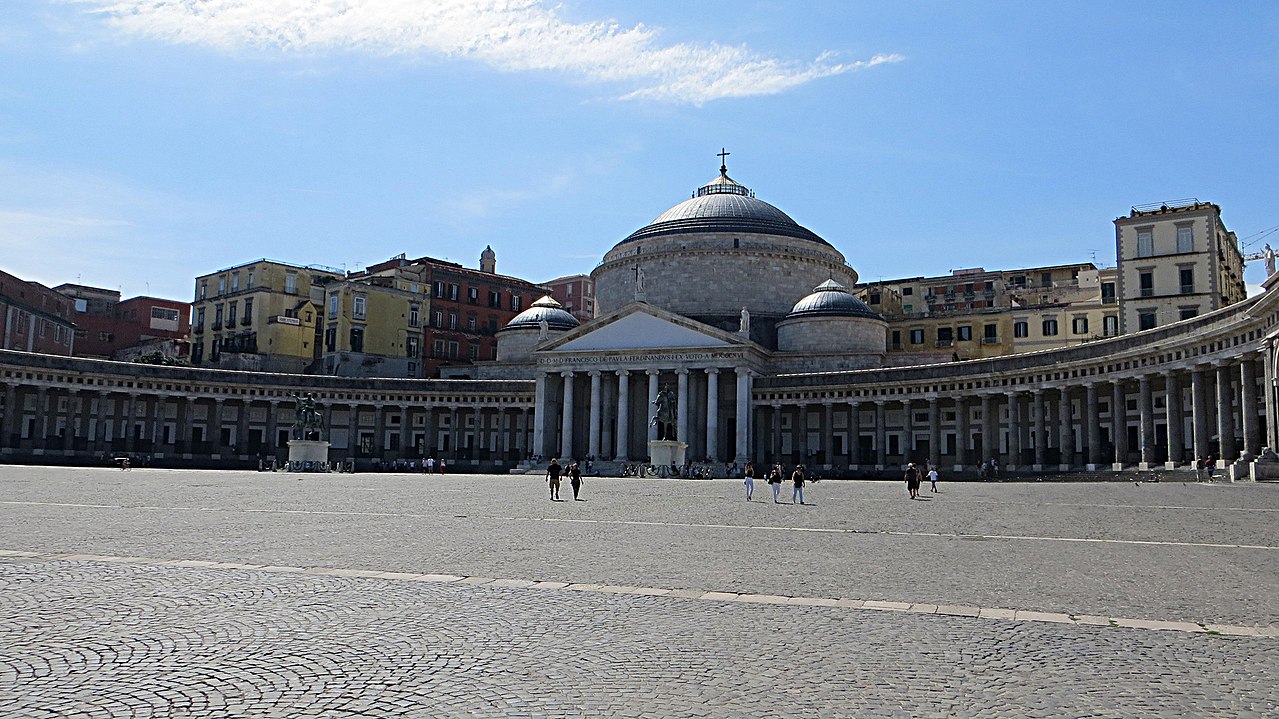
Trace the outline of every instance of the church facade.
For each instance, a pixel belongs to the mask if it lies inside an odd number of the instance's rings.
[[[1275,422],[1279,300],[1272,274],[1262,295],[1154,329],[1060,349],[985,359],[904,367],[885,366],[886,321],[850,292],[858,274],[834,246],[740,184],[721,166],[719,175],[610,249],[594,272],[596,316],[584,322],[547,296],[529,306],[497,333],[496,360],[460,369],[442,380],[384,380],[149,366],[0,351],[4,403],[0,419],[0,461],[86,462],[114,453],[145,453],[156,462],[181,466],[234,465],[281,454],[296,394],[313,393],[330,429],[331,459],[376,462],[444,457],[457,470],[503,471],[553,457],[646,462],[658,437],[683,443],[690,461],[787,463],[839,470],[893,469],[908,461],[967,468],[987,459],[1024,471],[1183,467],[1212,456],[1222,468],[1279,444]],[[676,397],[674,428],[653,423],[658,395]]]

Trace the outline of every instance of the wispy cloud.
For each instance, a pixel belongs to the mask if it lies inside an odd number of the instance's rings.
[[[469,58],[506,71],[553,71],[583,80],[621,85],[624,99],[650,99],[697,104],[723,98],[773,94],[818,79],[901,60],[897,54],[880,54],[864,60],[840,61],[829,51],[808,62],[772,58],[745,47],[717,44],[661,43],[659,30],[640,24],[626,28],[615,21],[571,22],[562,19],[556,7],[539,0],[197,0],[69,0],[90,7],[128,34],[228,50],[247,46],[288,50],[354,49],[383,54],[425,54]]]

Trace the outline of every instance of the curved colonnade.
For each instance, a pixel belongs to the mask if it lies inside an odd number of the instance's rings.
[[[992,359],[904,368],[750,377],[732,400],[734,410],[745,409],[753,418],[739,425],[714,459],[738,459],[746,446],[757,460],[845,468],[893,467],[904,461],[971,467],[987,458],[1024,470],[1189,466],[1194,460],[1214,456],[1220,466],[1279,443],[1276,410],[1276,346],[1279,342],[1279,298],[1272,290],[1248,301],[1166,327],[1075,347]],[[445,457],[453,469],[496,470],[511,468],[551,440],[549,430],[534,417],[535,380],[415,380],[361,379],[166,367],[0,351],[0,461],[92,463],[114,454],[146,455],[154,463],[181,466],[248,466],[267,456],[283,458],[296,395],[313,393],[332,435],[331,459],[373,462]],[[595,449],[606,436],[599,426],[591,427],[567,449]],[[597,411],[588,417],[592,426],[602,421]]]

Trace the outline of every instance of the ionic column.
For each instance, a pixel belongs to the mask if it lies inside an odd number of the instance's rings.
[[[849,417],[848,424],[849,440],[848,453],[850,465],[856,466],[861,464],[860,447],[860,407],[859,402],[853,401],[849,403]]]
[[[647,438],[649,442],[657,440],[657,425],[652,421],[655,415],[651,416],[655,409],[655,405],[659,389],[658,382],[660,371],[651,369],[646,371],[648,378],[648,397],[645,415],[648,427]]]
[[[799,434],[793,438],[793,446],[799,458],[797,463],[807,463],[809,454],[808,431],[808,403],[801,403],[795,409],[796,420],[792,424],[793,430]]]
[[[1035,438],[1034,449],[1034,469],[1042,470],[1047,461],[1047,452],[1048,446],[1046,424],[1046,404],[1043,390],[1037,389],[1032,392],[1034,417]]]
[[[688,414],[689,404],[688,400],[689,392],[688,380],[689,376],[689,370],[682,368],[676,369],[677,381],[676,440],[687,443],[688,439]]]
[[[993,397],[987,393],[980,396],[980,403],[982,415],[982,452],[989,457],[978,457],[979,463],[994,457],[998,449],[998,442],[995,436],[996,431],[994,423],[993,402]]]
[[[1022,411],[1022,403],[1020,395],[1015,392],[1010,392],[1004,396],[1009,411],[1008,452],[1010,459],[1006,462],[1006,469],[1012,469],[1023,463],[1023,454],[1025,430],[1025,415]]]
[[[1070,396],[1070,391],[1068,387],[1062,387],[1059,391],[1059,438],[1060,466],[1061,470],[1067,470],[1075,464],[1075,445],[1073,421],[1073,403]]]
[[[1140,444],[1139,448],[1141,468],[1148,469],[1154,461],[1155,444],[1153,406],[1153,397],[1148,376],[1142,375],[1138,380],[1139,438]]]
[[[915,461],[913,454],[914,450],[913,403],[909,397],[900,401],[903,408],[903,436],[904,442],[902,448],[903,464]]]
[[[538,371],[535,378],[535,386],[534,433],[532,453],[540,456],[546,453],[547,394],[547,373]]]
[[[629,461],[629,400],[630,396],[629,385],[629,378],[630,372],[626,370],[619,370],[615,373],[618,378],[618,411],[616,421],[615,444],[616,444],[615,461],[625,462]]]
[[[1181,391],[1176,374],[1170,370],[1164,374],[1165,394],[1165,409],[1167,433],[1167,457],[1165,465],[1166,469],[1173,469],[1183,462],[1184,454],[1183,423],[1183,416],[1181,404]]]
[[[769,460],[770,464],[781,462],[782,450],[781,417],[782,409],[782,405],[774,403],[771,407],[771,432],[772,456]]]
[[[535,409],[530,407],[521,412],[523,419],[523,425],[517,437],[517,449],[522,457],[527,457],[532,455],[536,451],[541,451],[533,449],[532,438],[533,429],[535,422]],[[433,436],[430,434],[433,424],[433,413],[428,412],[428,437]],[[433,443],[433,438],[428,442]]]
[[[136,404],[139,396],[135,393],[129,393],[127,396],[124,424],[124,428],[126,443],[125,442],[126,450],[131,453],[136,451],[137,447],[137,434],[135,424],[137,412]]]
[[[402,404],[400,407],[400,458],[412,457],[414,453],[412,448],[411,425],[411,418],[409,410],[407,406]],[[480,409],[477,406],[477,419],[481,420],[482,425],[483,416]],[[483,437],[488,433],[483,431],[480,436]]]
[[[708,368],[705,370],[707,377],[707,384],[706,449],[706,456],[714,460],[718,460],[720,455],[718,446],[719,404],[719,376],[720,370],[716,368]]]
[[[876,458],[876,467],[883,467],[887,466],[887,455],[885,419],[886,411],[886,400],[875,400],[876,412],[875,428]]]
[[[374,433],[374,444],[375,456],[380,459],[385,458],[386,436],[386,413],[387,407],[384,402],[379,402],[374,405],[375,428]],[[455,435],[455,440],[460,439],[460,429],[456,410],[455,409],[453,419]],[[457,444],[455,441],[454,447],[455,457],[457,450]]]
[[[1096,383],[1091,383],[1085,386],[1086,395],[1085,404],[1086,409],[1084,418],[1086,426],[1087,440],[1087,462],[1090,469],[1094,469],[1104,461],[1102,450],[1099,415],[1099,402],[1098,389]]]
[[[597,460],[600,456],[601,430],[601,413],[602,409],[601,394],[602,383],[600,371],[592,371],[588,373],[590,380],[588,447],[588,454]]]
[[[563,383],[562,394],[561,435],[561,442],[559,450],[559,456],[564,459],[565,466],[573,460],[574,454],[573,432],[574,428],[574,387],[575,373],[571,371],[562,371],[560,375]]]
[[[1237,457],[1235,442],[1235,433],[1233,409],[1234,405],[1234,394],[1231,384],[1231,374],[1229,366],[1224,362],[1216,366],[1218,421],[1218,431],[1220,454],[1218,461],[1218,466],[1224,468]]]
[[[967,463],[967,446],[970,431],[969,424],[969,410],[966,397],[956,396],[954,401],[956,414],[956,441],[953,471],[962,471]]]
[[[1244,451],[1255,457],[1261,453],[1261,432],[1259,410],[1257,399],[1257,381],[1256,362],[1251,356],[1245,356],[1240,365],[1241,372],[1240,379],[1240,413],[1242,424],[1242,433],[1244,440]]]
[[[935,397],[928,399],[929,423],[929,464],[933,467],[939,467],[941,456],[941,444],[939,400]]]
[[[462,433],[462,424],[460,416],[460,411],[456,406],[450,409],[450,447],[453,458],[460,457]],[[375,407],[375,416],[378,428],[375,432],[375,443],[380,442],[381,422],[381,407]],[[382,449],[378,447],[377,450],[379,457]]]
[[[265,446],[271,448],[273,452],[277,448],[278,440],[278,417],[280,404],[280,400],[276,399],[269,400],[268,411],[264,442]],[[326,424],[326,430],[331,431],[331,413],[330,415],[330,424]],[[326,437],[326,439],[331,439],[331,437]]]
[[[1196,369],[1191,372],[1191,403],[1194,459],[1198,463],[1207,458],[1210,451],[1210,442],[1207,406],[1207,390],[1205,386],[1206,376],[1204,369]]]
[[[1122,380],[1115,380],[1112,384],[1111,423],[1112,440],[1114,447],[1114,468],[1119,469],[1126,463],[1128,451],[1127,441],[1126,396]]]
[[[829,467],[834,467],[834,461],[833,441],[834,431],[834,406],[832,401],[827,401],[823,403],[824,412],[823,415],[823,440],[824,464]]]
[[[244,398],[240,402],[239,414],[237,424],[237,430],[235,439],[236,455],[244,455],[248,453],[247,445],[249,432],[248,431],[250,420],[252,399]]]
[[[736,409],[736,454],[735,461],[740,465],[744,464],[750,457],[750,430],[752,419],[752,397],[753,373],[747,368],[738,366],[735,370],[737,376]]]
[[[1273,342],[1267,342],[1263,347],[1263,393],[1266,416],[1266,438],[1265,445],[1273,449],[1279,449],[1279,411],[1276,404],[1277,374],[1275,363],[1275,348]]]

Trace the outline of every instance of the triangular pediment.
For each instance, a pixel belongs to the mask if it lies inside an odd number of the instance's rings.
[[[572,352],[688,348],[738,347],[748,343],[728,333],[676,315],[640,305],[633,305],[611,316],[596,319],[545,347],[543,351],[568,351]]]

